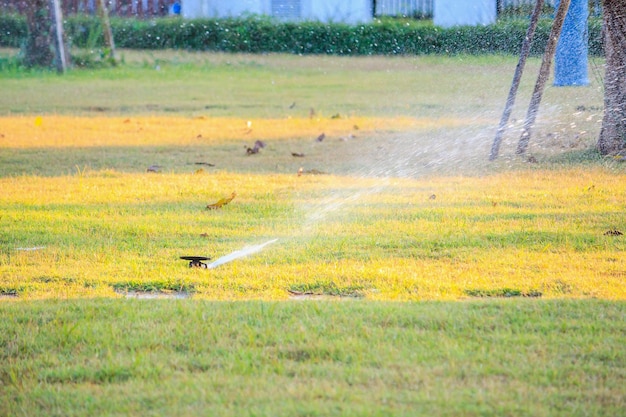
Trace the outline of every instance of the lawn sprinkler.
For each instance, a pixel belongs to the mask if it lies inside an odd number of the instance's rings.
[[[182,256],[179,258],[185,260],[189,261],[189,267],[191,268],[195,267],[208,269],[208,265],[202,261],[210,260],[211,258],[210,257],[200,256]]]
[[[244,248],[233,252],[227,255],[223,256],[208,264],[202,261],[205,261],[211,259],[210,257],[198,256],[180,256],[181,259],[189,261],[189,267],[191,268],[195,267],[207,269],[212,269],[229,262],[261,251],[264,247],[277,241],[279,239],[273,239],[264,243],[252,246],[244,247]]]

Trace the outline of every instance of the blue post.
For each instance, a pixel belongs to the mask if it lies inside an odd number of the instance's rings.
[[[568,12],[564,21],[562,31],[557,46],[555,57],[555,69],[554,86],[583,86],[589,84],[588,73],[588,32],[587,28],[588,8],[588,0],[571,0]],[[556,1],[557,8],[560,1]]]

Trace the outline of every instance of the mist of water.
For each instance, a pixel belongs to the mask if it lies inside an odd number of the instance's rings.
[[[314,201],[308,201],[301,207],[304,232],[309,233],[336,213],[347,213],[355,206],[372,195],[383,193],[394,187],[393,183],[395,178],[424,178],[435,175],[475,175],[488,170],[487,159],[493,128],[485,123],[468,120],[468,126],[457,126],[432,133],[431,131],[400,133],[388,135],[382,134],[376,143],[360,143],[358,155],[343,161],[343,175],[358,179],[368,179],[367,183],[345,186],[349,178],[342,179],[337,188],[328,190]]]
[[[207,265],[207,269],[212,269],[224,264],[240,258],[245,257],[258,252],[270,244],[274,243],[279,239],[273,239],[266,242],[257,245],[244,247],[244,248],[233,252],[227,255],[221,257],[217,259],[211,263]]]

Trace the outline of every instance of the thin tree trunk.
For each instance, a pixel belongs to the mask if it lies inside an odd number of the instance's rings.
[[[65,46],[65,40],[63,26],[63,21],[60,0],[50,0],[49,4],[50,14],[52,25],[53,40],[55,52],[55,57],[57,70],[59,73],[63,73],[67,70],[69,58]]]
[[[528,110],[527,115],[516,153],[520,155],[526,152],[531,136],[531,129],[535,122],[545,85],[549,75],[550,68],[565,17],[570,4],[570,0],[561,0],[556,13],[548,39],[538,77]]]
[[[604,116],[597,146],[602,155],[617,154],[626,150],[626,24],[626,2],[622,0],[604,0],[604,24],[606,67],[604,95]]]
[[[536,0],[535,6],[527,32],[523,42],[518,63],[514,75],[512,83],[502,116],[500,122],[491,150],[489,160],[493,161],[498,157],[500,145],[509,119],[512,112],[517,92],[521,79],[526,61],[529,54],[532,42],[544,2],[544,0]]]
[[[33,0],[28,3],[26,11],[28,30],[28,36],[25,48],[25,64],[30,67],[35,66],[48,67],[52,66],[54,55],[52,47],[52,38],[48,4],[48,0]]]
[[[98,13],[100,17],[102,24],[104,37],[105,53],[106,58],[112,63],[115,64],[115,47],[114,40],[110,23],[108,11],[106,4],[106,0],[97,0],[97,5]]]

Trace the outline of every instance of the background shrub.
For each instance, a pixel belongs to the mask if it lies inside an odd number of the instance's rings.
[[[142,49],[160,49],[167,48],[192,50],[254,53],[277,52],[300,54],[374,55],[473,54],[518,54],[527,29],[528,20],[519,18],[501,20],[493,25],[457,27],[446,29],[434,26],[430,21],[402,19],[385,19],[362,25],[330,24],[312,21],[302,22],[279,22],[267,17],[249,16],[241,18],[183,20],[179,18],[163,18],[148,20],[121,18],[112,18],[111,23],[116,45],[121,48]],[[102,29],[98,19],[91,16],[70,16],[65,21],[66,33],[71,46],[93,48],[102,44]],[[27,34],[26,19],[17,15],[0,15],[0,46],[20,48]],[[589,21],[589,54],[597,56],[602,54],[601,19],[592,17]],[[543,52],[552,20],[544,19],[539,22],[531,53],[538,56]]]

